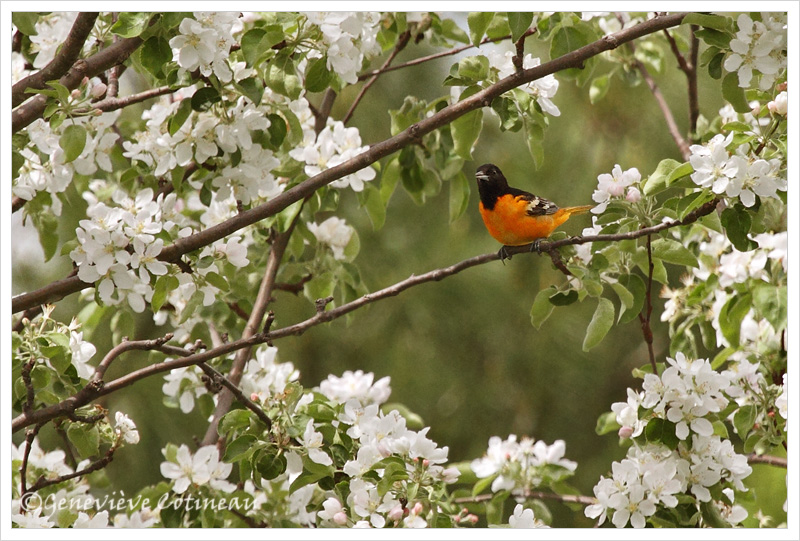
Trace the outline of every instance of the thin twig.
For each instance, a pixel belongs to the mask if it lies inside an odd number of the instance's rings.
[[[272,429],[272,421],[260,407],[247,397],[243,393],[236,385],[223,375],[205,363],[199,363],[198,365],[206,374],[217,382],[225,387],[248,409],[255,413],[266,426],[268,431]]]
[[[512,498],[535,499],[543,499],[556,500],[565,503],[575,503],[583,505],[592,505],[598,503],[594,497],[579,495],[559,494],[547,492],[526,490],[524,491],[516,491],[512,493]],[[495,497],[495,493],[490,493],[467,497],[456,498],[452,501],[459,504],[478,503],[489,501]]]
[[[24,495],[29,492],[27,488],[27,471],[32,445],[42,425],[38,423],[26,432],[25,447],[22,463],[20,467],[20,494]],[[20,502],[21,508],[24,513],[27,509],[27,498],[20,496]]]
[[[652,289],[654,265],[652,257],[651,240],[651,235],[648,235],[646,244],[648,260],[648,277],[646,288],[645,305],[642,313],[638,314],[644,339],[648,347],[649,359],[654,374],[658,374],[653,347],[653,334],[650,324],[652,309]]]
[[[113,361],[126,351],[139,350],[161,350],[164,345],[175,336],[171,332],[159,338],[148,340],[130,341],[125,339],[119,344],[110,350],[96,368],[92,380],[97,381],[102,381],[107,370]]]
[[[541,65],[515,73],[480,91],[414,124],[402,132],[385,140],[370,146],[368,150],[343,163],[328,169],[298,184],[257,207],[244,211],[229,219],[189,236],[178,239],[172,244],[164,247],[157,259],[167,262],[174,262],[183,255],[208,245],[252,224],[276,214],[293,203],[311,195],[320,188],[357,171],[418,141],[420,137],[435,130],[476,109],[490,106],[493,99],[514,88],[562,70],[581,66],[588,59],[630,41],[679,24],[687,13],[676,13],[657,17],[603,38]],[[12,314],[40,304],[53,303],[70,294],[94,286],[72,276],[34,291],[18,295],[12,299]]]
[[[381,73],[375,73],[361,89],[359,93],[351,105],[348,111],[342,121],[343,124],[347,124],[354,112],[357,106],[364,96],[366,92],[375,82]],[[380,69],[381,72],[387,68],[395,58],[405,47],[408,43],[410,38],[410,30],[406,30],[398,39],[398,41],[393,50]]]
[[[332,88],[328,88],[323,96],[321,103],[318,110],[313,110],[315,117],[315,131],[318,135],[325,127],[337,94]]]
[[[101,101],[94,103],[89,107],[76,110],[74,114],[84,114],[96,109],[105,112],[117,110],[133,104],[139,103],[157,97],[175,92],[179,89],[167,86],[163,86],[154,89],[150,89],[139,93],[120,98],[118,97],[107,97]]]
[[[101,469],[113,461],[113,455],[117,448],[116,446],[112,446],[101,459],[94,462],[82,470],[67,474],[57,476],[53,478],[49,478],[42,476],[38,479],[36,483],[28,489],[27,493],[32,493],[47,487],[76,478],[84,476]]]
[[[385,69],[380,69],[369,71],[358,76],[358,80],[364,80],[374,76],[400,69],[417,65],[440,58],[455,55],[463,51],[476,47],[474,44],[469,44],[460,47],[422,57],[400,64],[386,67]],[[485,38],[479,44],[479,46],[484,44],[498,42],[511,39],[511,34],[497,38]],[[524,35],[524,38],[532,34],[537,30],[531,27]]]
[[[767,464],[779,467],[786,468],[788,467],[788,462],[786,458],[778,457],[770,455],[758,455],[752,452],[748,457],[748,463],[753,464],[761,463],[762,464]]]

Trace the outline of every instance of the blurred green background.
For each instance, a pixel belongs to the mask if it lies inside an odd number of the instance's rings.
[[[580,345],[596,305],[594,300],[557,308],[539,331],[531,327],[529,310],[539,290],[566,280],[546,256],[520,254],[504,265],[497,261],[473,268],[439,282],[424,284],[355,312],[348,323],[343,319],[276,342],[280,361],[294,363],[305,386],[313,387],[329,375],[358,369],[391,378],[392,402],[402,402],[432,427],[428,437],[448,448],[451,462],[481,457],[491,436],[525,435],[548,442],[565,439],[568,458],[579,462],[573,484],[587,496],[596,482],[624,453],[615,435],[597,436],[594,429],[598,416],[626,397],[626,387],[639,385],[630,371],[649,362],[638,321],[615,327],[598,347],[585,354]],[[554,101],[562,116],[552,117],[545,138],[545,163],[536,172],[522,133],[499,132],[496,117],[486,109],[483,130],[472,161],[464,164],[464,173],[472,180],[476,166],[490,161],[501,167],[513,185],[566,205],[590,204],[597,177],[619,163],[624,170],[636,166],[645,178],[663,158],[681,159],[654,99],[645,83],[632,88],[615,77],[605,98],[594,106],[589,103],[588,88],[563,80]],[[477,194],[473,183],[469,210],[451,225],[448,216],[448,186],[420,207],[399,186],[389,204],[385,227],[375,232],[353,193],[343,193],[339,215],[358,229],[362,248],[356,261],[371,292],[415,275],[500,248],[485,230],[477,210]],[[197,411],[188,416],[161,405],[161,378],[151,378],[108,398],[106,406],[128,412],[138,425],[143,441],[120,452],[107,470],[113,486],[130,494],[145,485],[160,481],[161,448],[168,442],[189,443],[205,434],[206,422]],[[364,145],[389,137],[389,110],[399,108],[407,94],[430,100],[450,93],[441,84],[455,56],[384,74],[367,93],[350,124],[359,127]],[[686,82],[664,42],[665,62],[662,74],[654,74],[684,134],[688,125]],[[39,287],[69,272],[69,260],[62,258],[49,263],[14,261],[14,293]],[[275,328],[305,319],[314,313],[306,299],[278,291],[270,308],[277,313]],[[718,83],[700,69],[700,111],[712,119],[723,104]],[[668,350],[667,327],[658,320],[663,304],[655,287],[653,323],[656,358],[662,361]],[[591,526],[593,522],[557,503],[551,503],[555,526]],[[147,363],[147,356],[131,352],[108,373],[111,378]],[[359,87],[346,89],[337,99],[331,116],[342,119]],[[145,315],[137,320],[136,339],[163,335]],[[434,52],[423,42],[402,52],[395,64]],[[110,347],[109,333],[100,328],[93,337],[99,360]],[[77,294],[60,303],[56,314],[68,321],[78,305]],[[573,235],[591,225],[591,217],[581,216],[561,228]],[[528,38],[528,51],[548,61],[547,49],[534,38]],[[78,215],[64,215],[61,226],[66,236],[77,224]],[[778,514],[786,493],[775,494],[772,512]],[[594,75],[607,71],[611,63],[601,61]],[[783,471],[770,471],[770,479],[782,482]],[[55,441],[45,432],[42,445]]]

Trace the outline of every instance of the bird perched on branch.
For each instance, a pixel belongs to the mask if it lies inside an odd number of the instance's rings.
[[[519,246],[533,243],[531,250],[538,251],[541,239],[549,237],[555,229],[565,222],[572,216],[588,212],[594,205],[588,205],[560,208],[555,203],[522,190],[510,187],[506,178],[495,164],[484,164],[477,169],[476,176],[480,198],[479,209],[487,229],[493,238],[503,244],[499,252],[501,260],[511,257],[506,250],[506,246]]]

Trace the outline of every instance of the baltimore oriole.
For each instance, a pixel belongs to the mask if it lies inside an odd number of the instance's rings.
[[[511,187],[498,167],[492,164],[484,164],[477,169],[476,175],[480,198],[479,209],[486,227],[492,237],[504,245],[499,254],[502,259],[511,258],[506,251],[506,246],[518,246],[534,243],[531,250],[538,250],[540,240],[551,235],[553,231],[572,216],[588,212],[594,205],[588,205],[560,208],[555,203],[522,190]]]

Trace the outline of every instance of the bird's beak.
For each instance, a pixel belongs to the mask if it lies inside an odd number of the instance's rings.
[[[480,172],[477,172],[475,176],[478,181],[487,181],[490,179],[489,178],[488,174]]]

